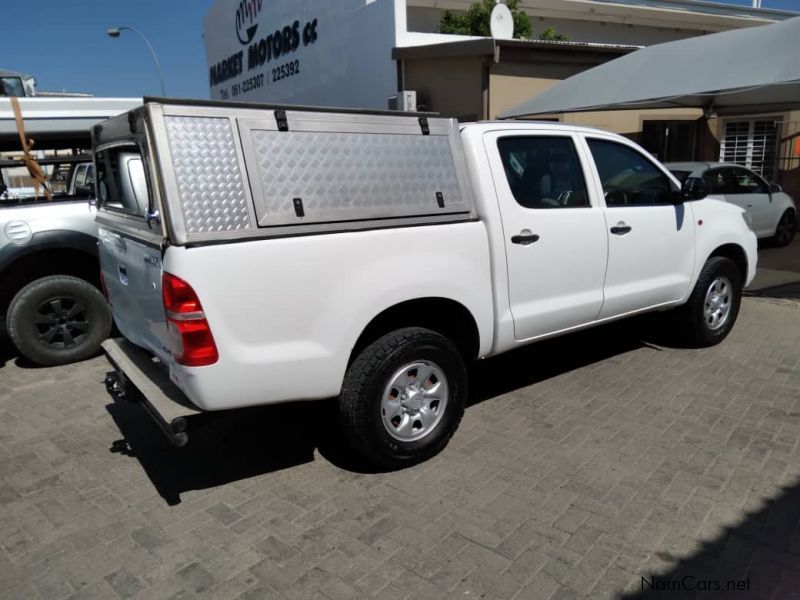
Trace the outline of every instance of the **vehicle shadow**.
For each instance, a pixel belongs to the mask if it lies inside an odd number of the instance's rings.
[[[160,495],[170,505],[180,504],[180,495],[186,491],[206,489],[314,461],[316,449],[332,447],[328,455],[334,457],[347,449],[343,441],[330,439],[338,435],[336,405],[330,401],[287,404],[197,415],[189,419],[189,444],[182,448],[173,447],[143,409],[135,401],[116,400],[106,408],[125,437],[112,443],[109,451],[137,458]],[[332,462],[347,463],[347,459],[333,458]]]
[[[779,247],[767,240],[759,240],[758,271],[756,278],[749,288],[744,291],[745,296],[769,298],[800,300],[800,235],[789,246]]]
[[[800,300],[800,281],[772,286],[751,291],[747,290],[744,293],[745,296],[753,297]]]
[[[277,471],[313,461],[317,453],[338,468],[357,473],[375,473],[380,471],[353,452],[340,433],[336,401],[330,400],[261,407],[200,415],[189,418],[189,443],[183,448],[173,448],[140,405],[126,400],[115,400],[106,407],[124,437],[112,444],[110,451],[137,458],[158,492],[169,505],[179,504],[182,493],[208,488]],[[546,341],[471,365],[469,406],[473,406],[502,394],[538,383],[561,374],[646,346],[640,333],[647,330],[639,318]]]
[[[640,574],[641,580],[636,590],[620,596],[621,600],[699,599],[703,600],[741,598],[800,598],[800,548],[797,543],[797,528],[800,523],[800,482],[783,488],[774,497],[764,499],[761,508],[745,515],[739,522],[726,528],[714,539],[703,543],[695,553],[682,558],[673,556],[666,552],[655,552],[655,558],[664,562],[664,568]]]

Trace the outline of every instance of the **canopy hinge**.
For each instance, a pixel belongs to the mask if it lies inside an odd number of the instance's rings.
[[[427,117],[419,117],[419,123],[421,128],[422,134],[426,136],[431,134],[430,133],[430,129]]]
[[[278,126],[278,130],[282,132],[289,131],[289,127],[286,112],[285,110],[275,110],[275,118]]]

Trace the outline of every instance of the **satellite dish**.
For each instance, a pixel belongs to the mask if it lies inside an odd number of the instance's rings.
[[[512,13],[506,4],[497,4],[493,10],[491,15],[490,26],[491,33],[493,38],[503,40],[512,39],[514,32],[514,25]]]

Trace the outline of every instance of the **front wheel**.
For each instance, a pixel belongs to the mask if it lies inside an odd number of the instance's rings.
[[[339,402],[341,422],[346,436],[354,448],[372,463],[391,469],[412,465],[434,456],[444,448],[457,428],[463,415],[467,389],[467,376],[463,359],[453,342],[438,333],[423,328],[404,328],[385,335],[370,345],[357,356],[346,374]]]
[[[790,209],[784,212],[776,228],[775,234],[772,239],[774,245],[780,247],[784,247],[790,244],[795,236],[797,225],[797,219],[795,213]]]
[[[688,302],[681,310],[686,332],[686,340],[692,346],[705,347],[717,344],[724,340],[730,332],[737,318],[740,306],[743,283],[738,267],[730,259],[722,257],[711,257],[703,268]]]
[[[45,277],[32,282],[20,290],[12,300],[7,313],[7,327],[9,336],[21,355],[35,363],[46,366],[62,365],[86,359],[97,353],[103,340],[109,335],[112,321],[109,307],[98,289],[86,281],[75,277],[58,275]]]

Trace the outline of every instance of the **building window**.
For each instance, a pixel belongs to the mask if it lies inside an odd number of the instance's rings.
[[[724,134],[721,144],[720,161],[744,166],[754,171],[769,181],[773,180],[775,175],[779,134],[779,121],[775,118],[753,120],[735,120],[726,121],[724,125]]]
[[[678,121],[644,120],[642,130],[641,145],[662,162],[685,162],[695,160],[695,141],[697,125],[695,121]]]

